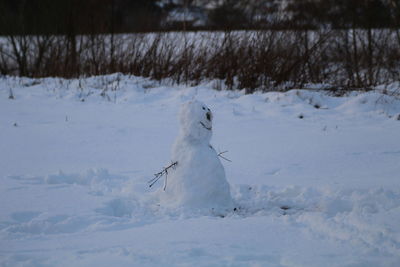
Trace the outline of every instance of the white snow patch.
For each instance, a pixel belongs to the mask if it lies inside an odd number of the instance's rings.
[[[354,92],[343,97],[335,97],[323,92],[295,90],[284,93],[258,93],[245,96],[243,92],[214,91],[212,82],[195,87],[175,87],[140,78],[116,74],[77,80],[65,80],[56,78],[36,79],[1,77],[0,85],[0,266],[174,266],[178,265],[221,266],[400,266],[400,188],[398,183],[400,170],[399,116],[400,112],[399,86],[395,84],[366,93]],[[214,154],[227,150],[226,155],[232,162],[222,162],[225,175],[231,186],[229,191],[237,209],[220,216],[178,208],[166,208],[153,195],[163,187],[149,188],[147,182],[169,159],[174,160],[180,152],[170,154],[172,142],[179,134],[178,106],[195,98],[207,103],[213,114],[212,125]],[[197,193],[194,186],[186,188],[192,196]],[[205,135],[204,143],[209,144],[211,136]],[[197,168],[201,177],[201,165],[187,168]],[[8,99],[11,88],[15,99]],[[172,177],[166,188],[173,185]]]

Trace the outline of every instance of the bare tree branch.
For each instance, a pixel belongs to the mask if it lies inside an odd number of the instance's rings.
[[[161,177],[165,175],[165,181],[163,189],[165,192],[167,184],[167,180],[168,170],[172,168],[175,169],[178,163],[179,162],[175,161],[168,166],[163,168],[163,170],[153,175],[155,176],[155,177],[149,181],[148,180],[149,186],[150,187],[152,187]]]
[[[218,157],[220,157],[225,160],[229,162],[233,162],[231,160],[221,155],[223,154],[228,152],[229,151],[224,151],[219,153],[218,152]]]

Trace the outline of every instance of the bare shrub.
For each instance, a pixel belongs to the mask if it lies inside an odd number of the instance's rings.
[[[269,31],[185,32],[166,32],[142,34],[116,35],[93,34],[87,35],[35,35],[7,36],[0,41],[0,70],[2,74],[36,77],[54,76],[73,77],[108,74],[116,72],[151,78],[158,81],[167,80],[178,84],[195,85],[204,80],[219,80],[224,82],[224,87],[228,89],[246,89],[247,94],[259,90],[265,91],[276,90],[288,90],[294,88],[307,88],[309,83],[320,83],[331,84],[327,87],[345,90],[361,89],[366,90],[376,85],[398,81],[400,66],[400,35],[398,29],[305,30]]]

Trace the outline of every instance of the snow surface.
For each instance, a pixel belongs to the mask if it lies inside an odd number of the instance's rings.
[[[75,80],[65,80],[54,78],[36,80],[7,77],[0,78],[0,266],[310,266],[400,266],[400,141],[400,99],[377,92],[353,93],[345,97],[334,97],[322,92],[295,90],[285,93],[258,93],[244,96],[243,92],[214,91],[212,82],[195,87],[169,86],[141,78],[115,75]],[[217,152],[228,150],[224,155],[233,162],[223,162],[233,198],[240,206],[239,210],[225,217],[207,216],[188,211],[173,211],[160,208],[150,196],[163,185],[160,181],[157,188],[148,188],[148,181],[170,160],[170,150],[179,128],[178,114],[179,106],[194,97],[206,103],[214,113],[213,136],[212,144]]]

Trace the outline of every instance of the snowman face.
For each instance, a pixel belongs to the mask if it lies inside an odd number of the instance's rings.
[[[212,129],[212,118],[213,118],[211,110],[206,106],[204,105],[202,105],[202,110],[203,110],[202,114],[199,119],[200,119],[199,121],[200,125],[201,125],[207,130],[211,131]]]
[[[189,136],[193,139],[203,139],[208,140],[211,138],[212,126],[213,115],[211,111],[205,104],[198,101],[191,101],[184,104],[182,107],[180,114],[182,130],[185,136]]]

